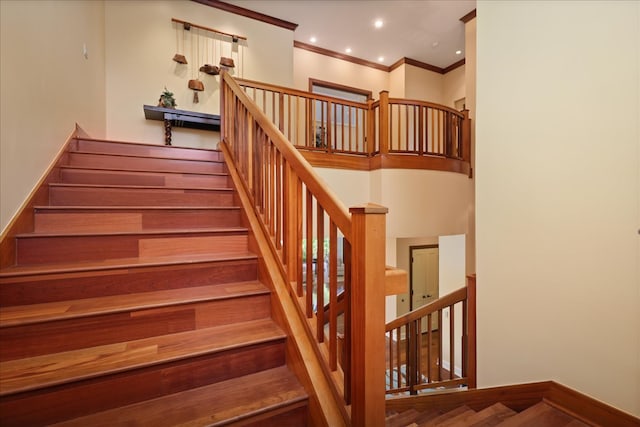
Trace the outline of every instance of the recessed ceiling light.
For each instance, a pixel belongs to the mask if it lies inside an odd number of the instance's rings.
[[[378,57],[378,61],[381,62],[385,61],[384,60],[384,58],[385,57],[382,56]]]
[[[463,52],[460,50],[458,50],[455,52],[457,56],[458,55],[459,55]]]
[[[346,53],[351,53],[352,51],[353,50],[349,47],[348,46],[345,50]]]
[[[311,44],[312,43],[315,43],[317,40],[318,39],[314,36],[313,35],[310,39]]]
[[[383,21],[381,19],[377,19],[374,23],[375,28],[381,28],[383,25]]]

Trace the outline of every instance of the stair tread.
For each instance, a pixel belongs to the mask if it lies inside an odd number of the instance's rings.
[[[150,147],[165,148],[169,150],[185,150],[194,151],[215,152],[219,153],[222,151],[218,149],[195,147],[188,147],[178,146],[172,145],[172,146],[153,144],[146,143],[133,141],[127,141],[104,139],[100,138],[84,137],[78,137],[74,138],[78,141],[99,142],[104,142],[108,143],[117,144],[131,145],[138,146],[144,148]]]
[[[219,233],[231,233],[246,232],[249,230],[245,227],[209,227],[205,228],[188,228],[182,229],[178,228],[168,229],[148,229],[133,231],[109,231],[87,232],[33,232],[15,235],[15,237],[23,239],[47,237],[91,237],[108,236],[125,235],[129,236],[136,235],[141,235],[145,236],[154,235],[194,234]]]
[[[551,406],[544,402],[540,402],[509,418],[502,422],[499,426],[510,427],[508,426],[519,427],[532,427],[543,426],[548,427],[565,426],[570,423],[574,426],[576,426],[575,422],[580,422],[569,415]]]
[[[200,355],[210,354],[249,345],[283,339],[287,337],[273,320],[270,318],[226,325],[112,344],[102,345],[94,347],[9,361],[0,364],[0,395],[6,395],[95,377]]]
[[[284,366],[182,392],[98,413],[56,424],[60,426],[96,426],[131,425],[178,426],[210,426],[223,425],[244,420],[274,410],[289,406],[305,403],[308,397],[303,388],[292,373]]]
[[[75,149],[68,152],[71,154],[84,154],[105,156],[122,157],[129,157],[147,159],[174,160],[190,162],[213,163],[223,163],[225,162],[222,160],[204,159],[206,160],[198,159],[193,159],[177,157],[173,157],[153,155],[143,154],[138,153],[138,154],[119,152],[98,151],[94,150],[81,149],[79,150]]]
[[[412,408],[393,415],[387,418],[385,423],[386,427],[403,427],[408,425],[415,421],[415,420],[420,414],[420,412]]]
[[[0,308],[0,327],[7,327],[105,314],[147,309],[197,302],[209,301],[264,294],[268,294],[269,290],[262,284],[256,281],[249,281],[166,290],[91,298]]]
[[[426,422],[420,424],[420,426],[434,426],[439,425],[446,422],[451,419],[458,416],[458,415],[465,414],[469,411],[471,411],[469,407],[465,406],[460,406],[442,414],[437,417],[433,418]]]
[[[435,425],[442,427],[453,427],[462,425],[466,425],[467,419],[476,414],[476,411],[466,407],[466,410],[462,412],[458,413],[454,416],[445,420],[442,420]]]
[[[73,188],[93,188],[98,189],[102,188],[132,190],[151,190],[174,191],[192,190],[203,191],[210,191],[231,192],[236,191],[230,187],[196,187],[174,186],[153,186],[131,185],[101,184],[87,184],[65,183],[50,183],[48,187]]]
[[[198,255],[178,255],[162,256],[139,258],[117,258],[94,261],[81,261],[70,263],[53,263],[49,264],[16,266],[0,269],[0,279],[38,275],[46,275],[96,271],[129,269],[177,265],[215,262],[237,260],[256,259],[257,257],[253,252],[239,253],[221,253]]]
[[[506,419],[516,414],[516,412],[501,403],[497,403],[478,412],[466,420],[468,427],[489,427],[497,425]]]
[[[114,206],[110,205],[100,206],[64,205],[40,205],[38,206],[34,206],[34,210],[39,211],[55,211],[59,210],[78,211],[111,210],[119,212],[126,211],[147,210],[151,211],[166,210],[188,211],[195,210],[240,210],[241,206],[173,206],[169,205],[165,206],[135,206],[131,205],[123,206]]]
[[[148,169],[150,170],[135,168],[117,167],[97,166],[93,166],[71,165],[65,164],[60,166],[60,169],[89,170],[123,172],[158,174],[166,174],[193,175],[218,176],[229,176],[229,174],[225,172],[194,172],[170,170],[164,170],[160,171],[152,169]],[[215,163],[221,163],[218,161],[211,161]]]

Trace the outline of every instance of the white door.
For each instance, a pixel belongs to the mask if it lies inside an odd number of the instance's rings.
[[[412,311],[437,299],[439,295],[439,251],[438,247],[428,247],[424,248],[411,248],[411,273]],[[431,326],[433,331],[438,328],[437,316],[433,316]],[[427,329],[425,320],[423,327],[423,332]]]

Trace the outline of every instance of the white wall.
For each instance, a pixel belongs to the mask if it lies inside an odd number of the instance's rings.
[[[469,208],[469,194],[468,177],[459,173],[422,170],[385,169],[380,171],[380,183],[381,199],[379,203],[390,208],[387,221],[387,235],[402,238],[420,236],[434,236],[466,233],[467,221],[467,212]]]
[[[87,132],[97,137],[105,136],[104,14],[103,1],[2,1],[0,3],[0,49],[2,56],[0,63],[0,200],[0,230],[4,230],[72,132],[77,121]],[[83,45],[87,46],[88,58],[83,57]]]
[[[297,48],[293,48],[293,56],[294,88],[307,91],[309,88],[309,78],[321,80],[366,90],[371,90],[374,99],[379,99],[379,92],[383,90],[387,90],[389,83],[389,74],[388,72],[364,66],[319,54],[303,49]]]
[[[403,97],[409,99],[419,100],[432,102],[440,104],[444,104],[444,75],[435,72],[411,65],[405,64],[404,69],[405,74],[404,76],[405,84]]]
[[[640,131],[640,2],[569,1],[565,2],[482,2],[478,2],[477,35],[477,176],[478,383],[481,387],[552,379],[640,417],[640,250],[638,230],[640,223]]]
[[[154,1],[152,5],[147,1],[134,0],[130,1],[106,2],[107,106],[107,134],[110,139],[129,140],[153,143],[164,143],[164,130],[161,122],[145,120],[142,108],[143,104],[156,105],[160,94],[165,86],[175,94],[179,109],[219,114],[219,87],[220,77],[198,73],[199,78],[204,84],[205,90],[199,93],[199,104],[193,104],[193,91],[188,89],[188,80],[193,79],[192,67],[199,68],[203,62],[192,58],[191,50],[187,42],[185,52],[189,65],[181,65],[171,60],[177,51],[175,25],[171,21],[172,17],[222,31],[247,37],[247,45],[242,56],[235,56],[236,67],[232,72],[236,75],[242,74],[247,79],[264,81],[279,85],[293,86],[293,63],[292,56],[293,32],[285,29],[193,2],[183,1]],[[215,133],[174,128],[174,145],[213,148],[220,136]],[[223,42],[225,56],[229,56],[229,45]]]
[[[465,76],[466,78],[466,67],[463,65],[445,74],[443,80],[443,104],[454,109],[455,105],[455,101],[465,97],[466,86]]]
[[[365,171],[348,170],[344,169],[334,169],[317,167],[313,168],[328,186],[344,204],[348,208],[361,205],[370,202],[369,193],[370,187],[369,172]]]

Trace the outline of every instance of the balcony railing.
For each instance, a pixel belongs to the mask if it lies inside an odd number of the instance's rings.
[[[445,106],[423,101],[389,98],[387,91],[381,91],[379,100],[360,103],[308,92],[246,80],[237,80],[245,92],[262,110],[292,144],[301,151],[307,160],[316,165],[369,170],[381,168],[413,168],[443,170],[470,174],[470,121],[467,109],[460,112]]]

